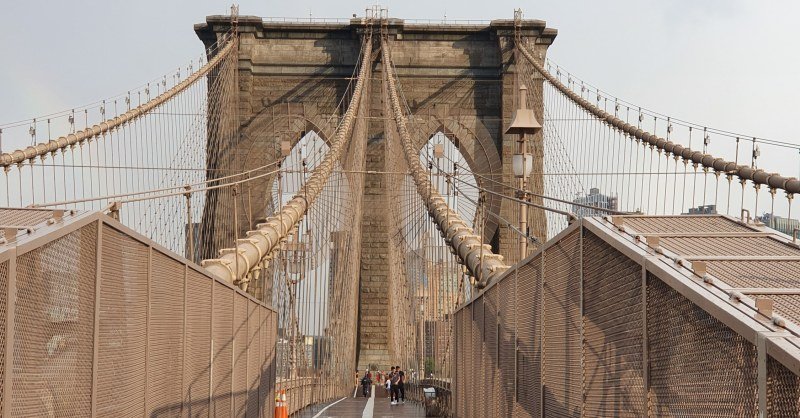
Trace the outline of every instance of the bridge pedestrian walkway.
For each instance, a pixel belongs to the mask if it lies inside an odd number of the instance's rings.
[[[425,410],[419,403],[408,401],[404,404],[396,405],[390,405],[388,394],[385,388],[374,386],[370,397],[363,397],[359,387],[354,396],[339,399],[328,404],[310,407],[291,416],[300,418],[372,418],[420,418],[425,417]]]

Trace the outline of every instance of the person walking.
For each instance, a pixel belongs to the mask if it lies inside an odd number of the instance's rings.
[[[392,378],[394,374],[394,367],[391,367],[391,369],[388,375],[387,374],[385,385],[386,385],[386,389],[389,394],[390,401],[390,405],[394,405],[394,394],[392,386]]]
[[[372,383],[371,376],[368,371],[365,371],[365,373],[361,380],[362,392],[362,393],[364,397],[369,397],[370,395],[370,391]]]
[[[401,370],[397,372],[399,376],[398,383],[398,393],[399,397],[398,402],[401,403],[405,403],[405,375],[404,371]]]
[[[400,369],[399,365],[394,367],[394,372],[391,379],[392,399],[391,405],[395,405],[399,404],[399,398],[400,390],[399,392],[400,376]]]

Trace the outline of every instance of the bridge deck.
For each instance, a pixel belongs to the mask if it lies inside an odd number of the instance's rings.
[[[372,397],[363,397],[359,388],[356,397],[344,398],[325,405],[320,405],[308,408],[293,415],[293,417],[306,418],[346,418],[357,417],[394,418],[407,417],[412,418],[425,417],[424,408],[418,403],[408,401],[404,404],[398,405],[391,405],[386,390],[380,387],[376,387]]]

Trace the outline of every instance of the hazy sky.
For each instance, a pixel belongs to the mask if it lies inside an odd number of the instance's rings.
[[[676,0],[538,1],[534,2],[450,0],[440,1],[384,1],[392,17],[468,19],[512,18],[514,7],[523,7],[526,17],[546,20],[549,26],[560,30],[549,57],[582,78],[617,96],[661,112],[710,126],[800,144],[800,83],[797,78],[800,61],[800,27],[795,20],[800,14],[800,2],[793,0],[752,1],[738,0]],[[191,26],[204,20],[206,15],[228,13],[229,2],[205,0],[157,0],[118,1],[82,0],[58,1],[28,0],[24,1],[1,0],[0,15],[0,124],[78,106],[120,93],[163,74],[198,57],[203,49]],[[270,16],[317,17],[348,17],[353,13],[364,14],[365,1],[262,1],[240,1],[241,14]]]

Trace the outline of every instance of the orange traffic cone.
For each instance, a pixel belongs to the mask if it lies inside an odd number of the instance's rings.
[[[280,390],[280,392],[276,392],[275,405],[275,409],[274,418],[288,418],[288,407],[286,399],[286,395],[285,390]]]

